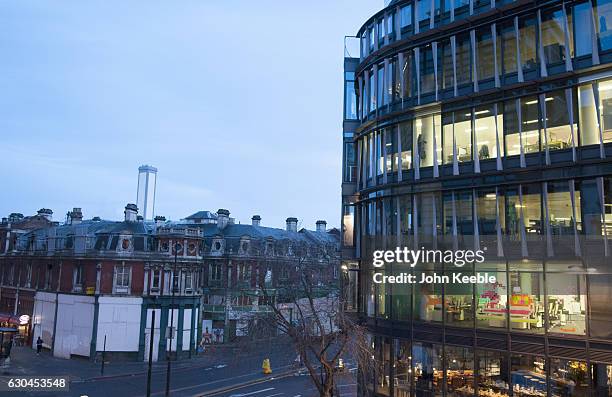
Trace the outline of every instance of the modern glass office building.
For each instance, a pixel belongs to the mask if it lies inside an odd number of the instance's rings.
[[[356,313],[369,328],[376,353],[371,367],[361,369],[361,395],[406,397],[411,396],[612,396],[612,252],[612,153],[612,0],[572,1],[414,0],[391,2],[358,30],[359,53],[345,53],[344,142],[342,204],[345,309]],[[414,249],[483,250],[486,261],[459,268],[452,264],[421,263],[413,268],[399,262],[380,268],[372,267],[372,251],[399,247]],[[487,273],[496,277],[496,282],[469,284],[375,284],[373,274],[447,274],[464,274]]]

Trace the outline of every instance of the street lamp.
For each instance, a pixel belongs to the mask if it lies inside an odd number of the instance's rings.
[[[174,281],[177,274],[177,268],[178,252],[183,249],[181,243],[174,243],[174,263],[172,279],[170,284],[172,289],[170,309],[170,326],[166,328],[170,334],[170,345],[167,351],[167,374],[165,396],[168,397],[170,396],[170,389],[171,367],[171,358],[172,342],[174,338],[173,323],[174,311],[173,307],[174,303],[175,289]],[[178,289],[178,282],[177,287]]]

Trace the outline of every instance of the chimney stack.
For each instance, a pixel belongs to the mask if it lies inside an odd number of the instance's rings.
[[[286,219],[286,230],[289,232],[297,232],[297,225],[298,219],[294,217],[290,217]]]
[[[227,225],[229,221],[229,217],[230,213],[229,210],[225,209],[219,209],[217,212],[217,225],[219,229],[224,229]]]
[[[74,225],[79,224],[82,222],[83,216],[81,209],[82,208],[77,208],[75,207],[70,213],[69,211],[70,224]]]
[[[326,232],[326,226],[327,222],[324,220],[318,220],[316,223],[316,231],[319,232]]]
[[[52,220],[52,217],[53,211],[49,209],[43,208],[42,208],[36,213],[40,216],[41,216],[50,221]]]
[[[154,219],[156,226],[159,226],[163,224],[166,220],[165,216],[163,216],[158,215],[157,217],[156,215]]]
[[[130,203],[126,205],[124,213],[125,216],[124,220],[128,222],[133,222],[137,221],[138,208],[136,204]]]
[[[260,226],[261,218],[259,215],[254,215],[252,218],[252,225],[255,226]]]

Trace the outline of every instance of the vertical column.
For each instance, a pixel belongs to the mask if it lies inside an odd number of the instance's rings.
[[[475,190],[476,189],[472,189],[472,209],[473,213],[472,220],[473,218],[474,241],[474,250],[476,251],[480,250],[480,236],[478,222],[477,196]]]
[[[496,202],[496,224],[497,246],[497,257],[504,257],[503,244],[502,242],[503,238],[500,219],[501,215],[499,209],[499,199],[500,201],[499,188],[497,187],[495,188]]]
[[[432,227],[433,245],[433,249],[437,249],[437,214],[436,201],[436,197],[435,193],[431,194],[432,205],[431,203],[432,211]]]
[[[475,30],[471,30],[470,33],[470,37],[472,52],[472,68],[473,84],[473,88],[474,92],[478,92],[479,90],[478,85],[478,81],[477,58],[477,50],[476,45]]]
[[[496,23],[491,24],[491,30],[493,49],[494,69],[495,87],[500,87],[500,80],[499,65],[500,59],[498,59],[497,46],[497,40]],[[494,4],[495,0],[492,0],[492,4]]]
[[[458,236],[457,223],[456,210],[456,206],[455,191],[451,192],[452,210],[451,209],[452,215],[452,238],[453,250],[456,251],[458,250]]]
[[[475,108],[471,108],[471,128],[472,150],[472,155],[474,163],[474,173],[480,173],[480,166],[479,157],[478,144],[476,139],[475,126]]]
[[[605,158],[605,154],[603,142],[602,124],[600,104],[600,98],[599,93],[598,86],[597,82],[593,82],[592,87],[594,95],[595,106],[598,123],[598,127],[600,152],[600,158]]]
[[[574,250],[577,257],[581,257],[581,251],[578,232],[577,227],[577,212],[575,200],[575,183],[574,179],[570,179],[569,182],[570,198],[571,200],[573,224],[574,242]],[[577,209],[580,211],[580,208]]]
[[[436,115],[431,116],[432,119],[433,144],[432,142],[433,149],[433,177],[435,178],[439,177],[438,153],[437,148],[438,144],[436,136],[437,136],[436,125]],[[442,135],[441,133],[440,131],[440,135]],[[441,114],[440,117],[441,119]]]
[[[437,42],[433,42],[432,45],[434,73],[435,89],[435,101],[438,101],[438,94],[439,90],[438,79],[438,49]]]
[[[597,26],[595,17],[594,12],[593,6],[589,7],[591,19],[590,30],[591,28],[591,33],[592,55],[592,64],[597,66],[600,62],[598,50],[596,26]],[[592,1],[590,4],[593,5]]]
[[[537,42],[538,46],[538,54],[540,61],[540,71],[541,77],[547,77],[547,67],[546,63],[547,61],[544,53],[542,41],[541,39],[542,35],[542,31],[541,26],[542,26],[541,11],[542,10],[538,9],[537,14],[538,36],[540,38]]]
[[[518,82],[523,82],[524,80],[521,57],[520,52],[520,41],[519,32],[518,21],[518,17],[517,15],[514,19],[514,23],[516,42],[516,50],[517,68],[517,72]]]
[[[398,73],[400,81],[400,97],[402,102],[402,106],[403,108],[404,96],[404,87],[405,85],[403,67],[404,69],[404,56],[403,52],[399,52],[401,53],[398,53]]]
[[[452,116],[452,128],[453,134],[452,132],[453,146],[453,175],[459,175],[458,163],[457,152],[457,148],[455,134],[455,112],[453,112],[451,118]]]
[[[415,49],[414,47],[414,61],[416,73],[417,98],[417,104],[420,104],[420,54],[420,50],[417,46]]]
[[[402,163],[402,153],[401,132],[400,125],[398,122],[397,127],[396,133],[397,151],[398,155],[397,168],[398,182],[402,181],[403,176]]]
[[[522,185],[519,185],[518,190],[519,188],[519,202],[520,204],[519,209],[520,223],[521,249],[521,253],[524,258],[528,256],[528,248],[526,238],[526,231],[524,225],[525,225],[524,216],[523,196],[522,193]]]
[[[412,226],[414,238],[414,249],[417,250],[421,247],[419,247],[418,225],[418,220],[417,199],[417,195],[415,192],[412,196],[413,204],[412,208],[413,212],[413,222]]]
[[[546,233],[546,249],[548,257],[554,257],[554,251],[552,241],[552,237],[550,225],[549,205],[547,188],[548,184],[547,182],[543,182],[542,184],[544,208],[545,212],[545,225],[544,225]]]
[[[374,82],[372,90],[374,91],[369,94],[374,97],[373,98],[374,108],[376,109],[370,109],[375,111],[377,115],[379,112],[378,110],[380,106],[379,100],[378,95],[378,84],[382,84],[378,80],[378,64],[373,65],[373,76]]]
[[[497,156],[496,161],[497,170],[499,171],[503,169],[502,157],[504,153],[503,147],[503,143],[499,139],[500,135],[498,119],[498,105],[499,104],[495,103],[493,108],[494,114],[495,127],[496,143]],[[502,132],[503,135],[503,131]]]
[[[430,20],[429,25],[430,29],[433,29],[435,25],[435,1],[437,0],[430,0]]]
[[[381,129],[380,132],[381,136],[382,156],[382,166],[381,164],[383,171],[383,183],[386,184],[388,179],[387,170],[387,147],[386,143],[387,139],[387,129]]]
[[[452,56],[453,72],[454,97],[458,95],[457,79],[456,66],[456,36],[452,35],[450,38]]]
[[[517,98],[515,101],[515,106],[517,114],[518,121],[520,154],[520,167],[525,168],[526,164],[523,145],[522,132],[522,117],[520,103],[520,99]]]
[[[607,235],[608,237],[607,226],[605,220],[605,201],[603,181],[603,177],[597,177],[597,185],[598,193],[601,205],[600,204],[601,210],[601,218],[603,231],[604,241],[604,254],[606,257],[610,255],[609,253],[608,240]]]
[[[572,159],[575,163],[577,161],[576,150],[576,143],[577,141],[576,136],[576,132],[574,126],[574,116],[573,111],[574,113],[573,98],[573,92],[571,88],[567,88],[565,91],[567,107],[569,118],[570,127],[572,143]]]
[[[396,7],[394,23],[395,29],[395,40],[398,41],[401,39],[401,10],[399,6]]]
[[[567,16],[567,10],[564,4],[562,7],[563,16],[564,38],[564,49],[565,63],[566,71],[573,71],[572,59],[569,47],[570,43],[570,34],[569,36],[570,29]]]
[[[545,104],[546,99],[544,93],[539,95],[540,110],[542,117],[542,123],[544,135],[545,155],[545,164],[550,166],[550,160],[548,140],[547,127],[546,102]]]

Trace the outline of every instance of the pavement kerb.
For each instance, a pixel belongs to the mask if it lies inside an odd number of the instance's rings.
[[[295,368],[275,375],[273,374],[269,376],[228,386],[216,389],[202,393],[198,393],[191,396],[192,397],[208,397],[242,388],[248,386],[259,384],[293,375],[296,371]]]

